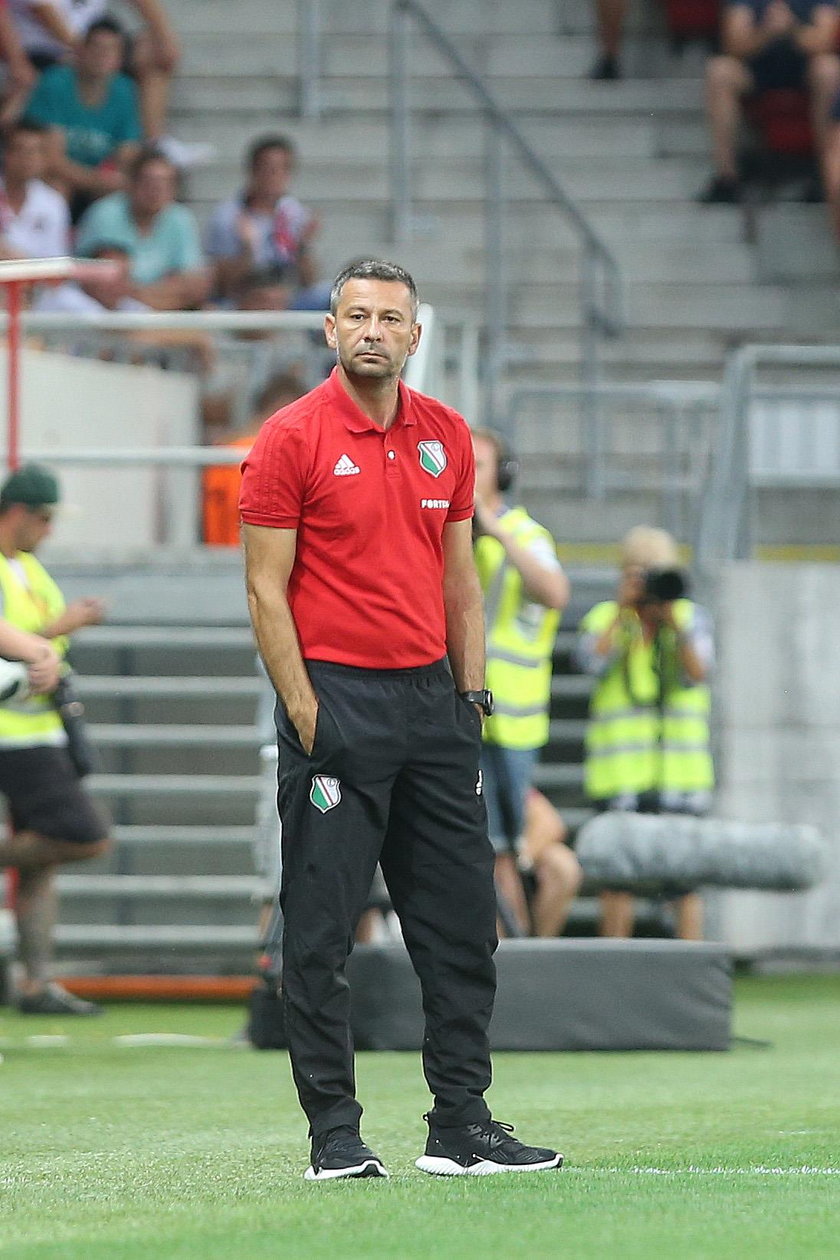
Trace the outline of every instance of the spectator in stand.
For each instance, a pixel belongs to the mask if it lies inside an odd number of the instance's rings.
[[[597,57],[589,76],[594,81],[616,81],[622,77],[619,59],[622,44],[623,30],[628,0],[596,0],[596,19],[598,50]]]
[[[239,463],[206,467],[203,479],[203,528],[204,542],[210,546],[240,547],[239,500],[241,476]],[[256,398],[251,421],[244,431],[235,432],[220,440],[219,445],[239,447],[245,455],[250,449],[262,425],[268,417],[295,401],[306,392],[305,383],[294,372],[286,371],[275,375],[264,386]]]
[[[629,531],[622,544],[622,568],[616,599],[597,604],[582,620],[576,654],[579,667],[595,678],[586,742],[585,789],[597,810],[704,815],[710,806],[713,780],[709,725],[710,695],[708,682],[715,658],[711,624],[707,611],[686,598],[666,598],[650,579],[655,573],[678,568],[677,544],[667,532],[641,525]],[[633,895],[617,888],[601,893],[601,935],[616,937],[632,936],[634,917]],[[692,893],[676,899],[677,934],[684,939],[702,938],[702,903],[698,894]]]
[[[119,70],[124,57],[124,38],[121,28],[107,17],[90,26],[80,45],[75,66],[55,65],[43,73],[26,107],[26,116],[50,128],[49,176],[52,183],[66,194],[76,220],[93,200],[124,188],[126,168],[139,149],[141,130],[135,84]]]
[[[329,286],[319,285],[311,246],[320,226],[317,217],[289,192],[296,165],[296,148],[290,139],[281,135],[266,135],[251,144],[246,157],[247,184],[242,192],[216,206],[211,217],[206,239],[206,252],[213,261],[215,292],[222,301],[232,302],[242,277],[255,269],[279,266],[292,273],[295,293],[290,305],[293,310],[325,310],[329,303]]]
[[[183,310],[198,307],[207,297],[209,278],[201,252],[198,228],[190,209],[176,203],[177,171],[169,160],[155,150],[143,149],[129,166],[126,191],[111,194],[89,207],[79,223],[77,249],[81,255],[91,257],[104,245],[117,246],[126,250],[131,260],[131,296],[155,310]]]
[[[143,25],[132,38],[124,69],[138,82],[143,130],[146,141],[155,145],[177,165],[183,167],[206,159],[209,146],[184,144],[167,133],[167,113],[171,80],[180,58],[179,44],[161,0],[129,0]],[[91,25],[107,15],[108,0],[8,0],[21,42],[32,66],[40,71],[73,57]]]
[[[21,107],[35,83],[36,73],[24,51],[18,35],[17,28],[8,9],[8,0],[0,0],[0,63],[3,67],[2,84],[0,88],[0,127],[17,117]]]
[[[530,907],[532,934],[537,937],[553,938],[558,936],[564,928],[571,904],[580,889],[584,875],[575,854],[566,842],[568,833],[564,820],[548,799],[537,788],[531,787],[526,795],[523,833],[519,850],[520,870],[533,881],[534,889]]]
[[[6,259],[54,257],[69,253],[69,211],[65,199],[42,179],[47,165],[45,129],[36,123],[20,122],[7,135],[2,164],[3,172],[0,182],[0,256]]]
[[[830,106],[840,89],[840,59],[837,54],[839,5],[834,0],[733,0],[723,10],[721,33],[722,53],[709,59],[706,70],[706,112],[711,134],[715,172],[697,199],[705,204],[738,202],[741,194],[737,162],[737,137],[743,99],[751,93],[784,88],[807,88],[811,102],[811,114],[818,154],[824,151]]]

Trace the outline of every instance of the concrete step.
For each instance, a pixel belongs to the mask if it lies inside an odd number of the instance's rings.
[[[168,875],[134,875],[112,874],[95,875],[62,873],[58,877],[58,890],[63,898],[90,898],[99,899],[113,897],[137,899],[142,898],[172,898],[206,900],[251,901],[262,897],[265,882],[256,876]]]
[[[254,838],[254,825],[227,826],[181,825],[142,825],[118,824],[111,830],[117,845],[136,846],[219,846],[252,846]]]
[[[246,725],[145,724],[139,725],[127,724],[90,723],[89,728],[90,735],[97,747],[136,748],[160,748],[164,747],[185,748],[259,748],[259,738],[257,728]]]
[[[214,701],[221,697],[256,697],[264,691],[265,681],[258,677],[236,677],[221,676],[210,679],[200,676],[159,676],[155,677],[104,675],[86,675],[78,677],[78,688],[83,698],[118,697],[156,698],[188,697],[192,699]]]
[[[526,138],[543,156],[561,158],[586,157],[590,155],[647,158],[663,156],[656,122],[649,118],[576,117],[560,119],[540,115],[518,117],[519,125]],[[314,122],[296,119],[283,123],[282,130],[292,138],[300,149],[303,167],[311,161],[346,161],[349,154],[358,160],[383,160],[389,144],[389,130],[386,118],[369,118],[361,128],[356,120],[338,115]],[[428,112],[421,113],[412,134],[412,152],[418,158],[474,157],[482,152],[483,130],[481,119]],[[277,127],[277,120],[269,113],[256,112],[251,116],[230,122],[212,117],[193,116],[178,129],[185,139],[212,141],[222,162],[240,163],[246,143],[253,136]]]
[[[202,774],[93,774],[86,779],[86,786],[95,795],[105,797],[150,797],[157,801],[165,798],[197,796],[205,798],[213,797],[254,799],[260,791],[262,781],[259,776]]]
[[[145,948],[152,949],[157,953],[170,950],[173,956],[180,951],[213,951],[222,955],[232,951],[254,951],[256,935],[255,925],[219,924],[202,925],[198,924],[137,924],[129,925],[76,923],[58,923],[55,932],[55,944],[64,952],[89,949],[109,954],[124,952],[136,955],[137,951]]]
[[[586,158],[546,158],[546,164],[569,196],[578,201],[651,202],[689,201],[700,186],[707,171],[705,161],[695,158],[643,159],[593,156]],[[334,160],[324,162],[310,159],[302,170],[295,189],[302,200],[326,203],[335,195],[343,201],[381,199],[390,196],[389,177],[382,160]],[[482,201],[485,193],[485,169],[482,157],[432,158],[414,164],[412,195],[421,203],[432,200],[436,203]],[[210,201],[219,188],[235,189],[240,181],[239,164],[215,162],[192,172],[190,179],[191,196],[204,201]],[[518,160],[508,161],[502,186],[512,204],[546,201],[546,191],[535,180],[524,176]]]
[[[755,278],[754,253],[747,245],[734,242],[663,242],[659,244],[618,239],[609,242],[626,282],[689,283],[696,286],[725,283],[751,283]],[[422,285],[447,283],[455,275],[471,288],[484,284],[488,267],[485,251],[477,245],[457,247],[436,242],[416,241],[400,247],[400,260]],[[566,281],[579,278],[581,270],[581,251],[576,248],[544,248],[539,250],[517,245],[507,252],[507,273],[515,278],[518,285],[544,283],[547,277],[556,276]],[[382,240],[360,243],[358,256],[377,257],[388,253],[392,247]],[[326,231],[322,240],[322,250],[332,252],[338,248],[340,233]],[[472,293],[469,300],[474,301],[478,294]]]
[[[523,30],[550,35],[559,33],[559,20],[555,0],[522,0],[513,8],[504,0],[453,0],[444,4],[439,0],[431,0],[428,7],[431,16],[452,35],[473,35],[478,29],[488,35],[516,35]],[[244,31],[256,33],[276,31],[290,35],[297,31],[297,9],[295,5],[277,5],[276,0],[238,0],[234,6],[227,0],[168,0],[167,8],[176,27],[186,35],[199,31],[237,35]],[[341,0],[321,0],[320,9],[323,30],[333,35],[357,36],[360,31],[382,32],[386,29],[390,8],[389,0],[355,0],[350,8]]]
[[[598,84],[572,77],[536,76],[525,79],[518,76],[502,75],[489,78],[487,84],[500,106],[515,113],[540,113],[557,119],[577,117],[613,117],[617,114],[625,118],[702,117],[702,80],[627,80],[614,84]],[[209,66],[200,73],[179,75],[174,85],[173,104],[178,113],[225,115],[275,110],[279,116],[296,112],[297,83],[290,77],[267,74],[244,77],[216,72]],[[385,118],[388,107],[388,84],[381,74],[360,75],[358,66],[352,75],[326,77],[322,86],[325,116],[353,114],[361,122],[372,115]],[[420,119],[433,108],[436,113],[476,116],[477,106],[461,84],[450,78],[418,77],[412,80],[412,98],[417,101]]]
[[[163,648],[167,650],[191,652],[197,649],[219,651],[249,649],[255,652],[253,633],[248,626],[170,626],[126,625],[112,622],[106,625],[86,627],[82,641],[88,649],[113,648],[117,647],[134,650]]]
[[[780,286],[727,284],[698,288],[675,284],[635,284],[627,287],[625,317],[630,326],[653,328],[686,328],[732,332],[779,331],[784,327],[785,290]],[[511,309],[511,319],[521,330],[533,326],[568,327],[574,316],[576,295],[571,286],[559,284],[538,290],[533,288],[525,295],[517,295]]]

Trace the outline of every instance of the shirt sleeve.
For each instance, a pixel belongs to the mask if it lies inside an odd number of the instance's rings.
[[[114,130],[114,139],[115,145],[139,142],[142,138],[143,134],[141,126],[137,90],[133,81],[127,76],[120,75],[118,79],[119,92],[118,97],[118,116]]]
[[[95,248],[104,239],[109,239],[106,229],[107,215],[110,213],[106,198],[92,204],[83,214],[78,224],[76,240],[76,248],[79,255],[84,256],[90,256]],[[115,244],[119,238],[115,234],[112,238]]]
[[[243,462],[239,506],[241,520],[248,524],[284,529],[296,529],[300,521],[304,500],[309,459],[304,437],[299,427],[287,424],[269,422],[263,425],[251,450]]]
[[[446,519],[449,523],[472,518],[474,513],[475,479],[474,457],[471,434],[465,420],[456,413],[452,413],[458,418],[459,449],[458,453],[460,468],[458,479],[452,497]]]
[[[54,109],[53,76],[48,69],[39,78],[28,99],[23,112],[24,119],[46,125],[53,125],[56,117]]]
[[[207,254],[214,258],[229,258],[238,256],[242,248],[234,227],[234,213],[230,202],[222,202],[216,206],[211,215],[206,232],[205,245]]]
[[[174,270],[185,272],[195,270],[203,266],[204,262],[197,224],[190,211],[184,206],[175,207],[182,212],[179,216],[176,227]]]

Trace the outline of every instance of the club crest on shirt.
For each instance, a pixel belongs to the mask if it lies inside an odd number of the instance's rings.
[[[440,476],[447,466],[447,456],[442,442],[437,439],[418,442],[419,461],[422,468],[428,473],[436,478]]]
[[[312,780],[312,784],[309,796],[311,803],[323,814],[336,807],[341,800],[340,780],[334,777],[321,775],[315,775]]]

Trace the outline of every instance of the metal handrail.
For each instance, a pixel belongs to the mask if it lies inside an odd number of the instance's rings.
[[[696,548],[696,559],[700,568],[708,570],[721,560],[749,558],[751,551],[749,508],[750,468],[749,412],[750,402],[766,393],[755,388],[755,374],[759,365],[828,368],[840,368],[840,347],[832,346],[765,345],[755,344],[741,347],[730,355],[725,368],[721,402],[719,438],[703,504]]]
[[[298,0],[297,11],[298,109],[301,117],[315,119],[320,117],[322,103],[321,90],[321,48],[320,35],[321,21],[319,0]]]
[[[508,142],[576,233],[583,247],[580,289],[582,352],[582,374],[585,384],[595,384],[600,375],[599,352],[601,338],[618,336],[624,329],[622,276],[614,255],[518,127],[510,113],[496,100],[481,77],[472,70],[450,39],[417,0],[393,0],[390,29],[391,145],[391,191],[394,240],[400,243],[411,238],[410,106],[408,100],[410,61],[408,50],[408,23],[412,18],[476,99],[488,124],[485,217],[487,340],[485,387],[485,420],[504,428],[498,409],[499,380],[506,355],[505,344],[507,289],[503,272],[503,238],[502,139]]]

